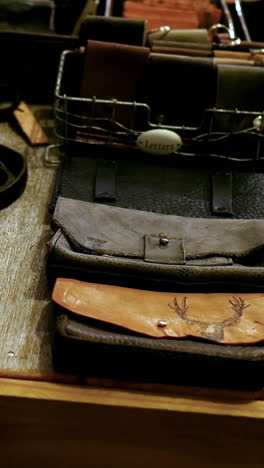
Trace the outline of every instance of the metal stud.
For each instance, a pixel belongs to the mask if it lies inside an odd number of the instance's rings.
[[[159,320],[157,324],[159,328],[160,327],[163,328],[167,326],[168,322],[167,324],[167,321],[163,320]]]
[[[168,245],[169,243],[169,242],[168,238],[164,237],[161,237],[159,241],[160,246],[164,247]]]

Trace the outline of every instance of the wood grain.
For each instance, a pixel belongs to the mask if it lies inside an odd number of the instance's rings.
[[[151,393],[128,389],[108,388],[101,386],[99,381],[96,387],[88,386],[84,386],[45,382],[23,381],[8,379],[0,379],[0,397],[8,397],[27,398],[35,400],[45,400],[61,402],[78,403],[92,405],[98,405],[118,407],[180,412],[181,413],[192,413],[225,416],[253,418],[254,419],[264,419],[264,401],[235,401],[221,400],[213,397],[205,398],[198,396],[192,395],[192,398],[177,394],[170,395],[165,392],[155,393],[154,391]]]
[[[0,143],[27,155],[28,167],[28,179],[26,189],[20,198],[10,206],[0,212],[0,254],[1,258],[0,271],[0,328],[1,332],[0,349],[0,376],[41,379],[57,379],[52,367],[51,352],[51,342],[53,326],[53,315],[49,289],[46,281],[45,268],[46,242],[49,237],[49,225],[48,206],[52,191],[56,170],[44,167],[43,160],[45,147],[32,148],[27,144],[23,137],[13,130],[8,123],[0,124]]]
[[[18,107],[14,112],[14,116],[23,133],[26,137],[32,146],[47,145],[49,142],[48,138],[34,114],[25,102],[21,101]]]
[[[249,418],[225,414],[213,415],[185,411],[184,402],[177,401],[177,405],[160,397],[158,408],[153,403],[147,407],[138,406],[138,399],[145,403],[141,396],[130,392],[129,398],[131,405],[124,404],[122,392],[115,392],[115,399],[107,392],[76,387],[69,387],[69,398],[64,399],[65,385],[44,384],[45,389],[41,391],[42,383],[25,383],[24,387],[20,383],[16,391],[21,397],[4,395],[3,390],[0,401],[0,434],[1,466],[10,468],[17,467],[57,467],[130,468],[141,467],[162,468],[169,466],[194,468],[234,468],[262,468],[264,463],[263,438],[264,421],[260,419]],[[71,398],[72,392],[76,395],[78,391],[83,397]],[[159,404],[163,399],[164,407]]]

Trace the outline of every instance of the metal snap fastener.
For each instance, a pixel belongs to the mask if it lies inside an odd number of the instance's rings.
[[[161,246],[163,247],[168,245],[169,244],[169,240],[165,237],[161,237],[159,241],[160,246]]]

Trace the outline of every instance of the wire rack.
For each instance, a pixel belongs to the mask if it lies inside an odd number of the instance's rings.
[[[159,129],[170,130],[179,134],[183,142],[182,148],[173,156],[196,157],[203,156],[240,162],[260,160],[264,159],[263,139],[264,135],[264,112],[251,110],[212,108],[205,108],[198,126],[178,125],[176,121],[172,123],[164,122],[164,115],[159,115],[157,121],[152,121],[152,111],[148,103],[131,101],[121,101],[117,99],[99,99],[95,96],[88,98],[83,98],[78,96],[82,71],[83,55],[82,51],[70,51],[66,50],[61,55],[55,92],[54,111],[55,115],[57,144],[48,149],[46,160],[52,164],[51,152],[60,147],[64,153],[87,150],[87,145],[104,145],[122,149],[128,148],[140,151],[136,146],[137,137],[148,130]],[[219,121],[223,115],[229,124],[228,128],[219,128]],[[77,71],[72,73],[73,68]]]

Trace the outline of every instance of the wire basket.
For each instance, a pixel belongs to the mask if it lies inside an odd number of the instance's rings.
[[[170,130],[179,134],[183,143],[179,151],[172,155],[183,157],[206,157],[222,159],[238,162],[250,162],[264,159],[263,142],[264,120],[264,111],[254,110],[211,108],[205,108],[200,122],[198,126],[179,125],[175,122],[164,122],[164,115],[159,115],[155,122],[152,117],[153,113],[151,108],[146,102],[124,101],[112,99],[83,98],[79,96],[80,91],[84,56],[83,51],[70,51],[66,50],[61,55],[56,85],[54,110],[56,125],[56,136],[58,145],[67,154],[78,151],[87,151],[88,145],[103,145],[117,148],[128,148],[138,151],[136,141],[139,135],[149,130],[158,129]],[[224,128],[219,128],[219,121],[223,115],[228,125]],[[125,122],[120,116],[124,116],[124,111],[126,116]],[[74,68],[75,74],[71,73]],[[51,161],[49,155],[47,159]]]

